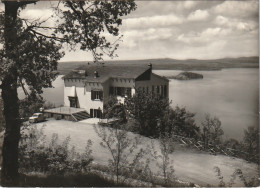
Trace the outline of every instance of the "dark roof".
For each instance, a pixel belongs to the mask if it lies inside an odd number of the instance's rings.
[[[167,77],[161,76],[153,73],[151,74],[159,78],[169,82],[169,79],[165,78]]]
[[[86,81],[93,82],[104,82],[110,78],[126,78],[135,79],[149,69],[150,67],[142,65],[141,66],[111,65],[93,64],[93,63],[88,65],[82,66],[72,71],[63,77],[65,79],[69,79],[73,78],[80,79],[85,79]],[[94,72],[97,71],[98,73],[98,77],[95,77],[95,76]]]

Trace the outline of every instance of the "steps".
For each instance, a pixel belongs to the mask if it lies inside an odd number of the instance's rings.
[[[82,111],[80,112],[79,112],[71,114],[72,116],[73,118],[74,116],[75,121],[79,121],[90,118],[90,116],[86,111]]]

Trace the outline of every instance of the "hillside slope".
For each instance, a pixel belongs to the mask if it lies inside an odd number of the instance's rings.
[[[183,181],[188,182],[192,182],[201,186],[213,185],[217,186],[219,182],[214,171],[214,166],[218,166],[221,170],[222,174],[224,177],[224,181],[228,182],[233,172],[238,168],[242,170],[246,177],[258,176],[258,170],[257,164],[249,163],[241,159],[228,157],[221,155],[211,155],[205,152],[198,151],[193,149],[186,149],[176,144],[174,152],[169,156],[173,162],[174,167],[177,178]],[[80,152],[84,152],[85,147],[89,138],[93,143],[92,147],[93,151],[94,161],[99,164],[107,165],[109,157],[111,157],[108,151],[101,146],[100,145],[101,140],[96,133],[92,124],[83,123],[79,122],[73,122],[62,120],[57,121],[55,120],[49,120],[43,123],[35,124],[40,127],[45,124],[44,132],[47,136],[47,140],[50,141],[53,133],[57,133],[61,141],[65,139],[68,135],[71,138],[70,143],[70,147],[75,146],[76,151]],[[141,147],[145,148],[151,143],[151,139],[146,137],[141,137],[142,141]],[[158,166],[157,168],[156,163],[151,157],[151,162],[150,167],[155,174],[158,170]],[[155,147],[159,152],[159,147],[158,142],[154,140]],[[237,180],[235,186],[243,186],[243,183]],[[137,136],[129,131],[128,136],[131,137]]]

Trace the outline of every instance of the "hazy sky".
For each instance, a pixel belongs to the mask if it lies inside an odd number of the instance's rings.
[[[136,1],[138,9],[123,19],[123,24],[120,28],[121,32],[124,36],[117,53],[119,57],[115,59],[138,59],[161,58],[167,58],[186,59],[190,58],[203,59],[211,59],[229,57],[252,56],[258,56],[258,41],[259,31],[258,22],[259,18],[258,9],[258,1],[219,1],[221,0],[199,1]],[[49,8],[49,2],[42,3],[31,6],[22,12],[22,16],[27,18],[40,17],[44,18],[49,16],[53,13]],[[62,61],[71,61],[92,60],[91,54],[80,51],[68,52]],[[112,42],[115,38],[108,37]]]

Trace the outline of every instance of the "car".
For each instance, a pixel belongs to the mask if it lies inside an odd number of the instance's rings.
[[[45,118],[43,114],[44,113],[35,113],[29,118],[29,122],[32,123],[34,123],[41,122],[45,120]]]

